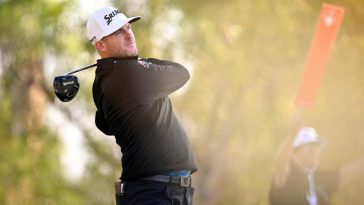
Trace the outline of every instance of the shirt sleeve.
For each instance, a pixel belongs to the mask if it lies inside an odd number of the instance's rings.
[[[190,76],[188,70],[183,66],[177,63],[155,59],[149,58],[151,59],[141,59],[139,62],[136,60],[129,61],[126,66],[122,64],[122,74],[120,75],[122,79],[120,79],[122,88],[127,89],[130,95],[134,97],[139,103],[143,104],[147,104],[164,97],[174,92],[180,88],[189,80]]]

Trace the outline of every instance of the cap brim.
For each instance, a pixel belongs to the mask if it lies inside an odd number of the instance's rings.
[[[141,19],[141,16],[137,16],[129,18],[128,19],[128,23],[132,23]]]

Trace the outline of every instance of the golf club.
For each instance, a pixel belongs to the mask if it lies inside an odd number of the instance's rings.
[[[63,102],[68,102],[72,100],[77,94],[80,86],[78,80],[78,79],[75,75],[71,75],[73,74],[93,67],[97,66],[97,64],[94,64],[69,72],[59,76],[56,76],[53,81],[53,87],[57,98]]]

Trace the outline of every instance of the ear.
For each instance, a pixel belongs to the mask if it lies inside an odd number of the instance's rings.
[[[105,58],[109,56],[107,49],[107,46],[105,42],[101,40],[99,41],[97,41],[94,46],[99,54],[102,58]]]
[[[106,46],[104,42],[100,40],[101,41],[97,41],[94,46],[95,46],[96,50],[100,53],[104,53],[106,50]]]

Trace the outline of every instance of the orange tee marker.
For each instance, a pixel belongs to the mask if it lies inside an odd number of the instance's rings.
[[[296,96],[295,101],[296,106],[305,107],[311,106],[314,102],[318,92],[320,85],[321,80],[323,76],[328,59],[330,51],[335,41],[336,35],[338,31],[342,21],[344,13],[344,8],[324,3],[322,6],[319,18],[317,25],[311,44],[306,61],[303,74],[299,88]]]

